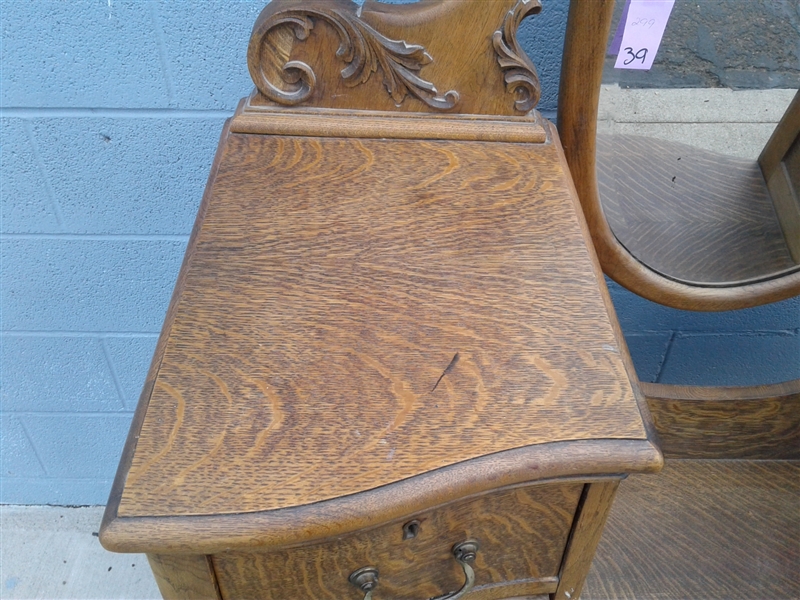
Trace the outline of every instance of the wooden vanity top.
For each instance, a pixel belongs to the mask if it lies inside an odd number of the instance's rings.
[[[568,440],[647,438],[600,290],[603,285],[584,240],[573,200],[554,144],[530,145],[274,137],[231,134],[224,144],[202,223],[188,262],[174,318],[119,507],[119,516],[194,515],[263,511],[315,503],[368,490],[477,457],[534,444]]]

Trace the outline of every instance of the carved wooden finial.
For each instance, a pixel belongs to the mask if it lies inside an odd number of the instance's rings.
[[[524,115],[533,109],[541,95],[535,67],[519,46],[516,35],[522,19],[541,10],[540,0],[482,0],[476,3],[459,0],[428,0],[412,5],[388,5],[369,0],[361,7],[349,0],[273,0],[263,11],[255,24],[248,51],[249,70],[259,92],[251,104],[417,112],[446,112],[462,114]]]

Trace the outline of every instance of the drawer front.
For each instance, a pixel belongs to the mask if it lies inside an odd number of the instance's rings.
[[[472,564],[475,575],[474,590],[468,598],[490,600],[534,595],[555,591],[560,565],[583,486],[579,483],[554,483],[494,491],[478,497],[454,502],[368,531],[359,532],[320,544],[269,552],[233,552],[214,555],[213,564],[223,599],[284,600],[361,599],[365,594],[348,581],[350,574],[363,567],[374,567],[380,575],[372,600],[423,600],[459,590],[465,584],[465,571],[453,556],[453,546],[468,540],[478,541],[479,549]]]

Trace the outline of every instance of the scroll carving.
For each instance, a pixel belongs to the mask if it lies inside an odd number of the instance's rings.
[[[520,46],[517,39],[517,32],[522,20],[530,14],[538,14],[542,7],[539,0],[519,0],[514,8],[507,13],[501,29],[494,32],[492,40],[499,66],[503,70],[506,90],[516,96],[515,107],[518,111],[527,113],[537,105],[541,94],[539,78],[534,65]]]
[[[291,26],[298,41],[307,39],[314,26],[314,19],[323,20],[335,29],[341,42],[335,55],[347,64],[340,73],[346,85],[351,88],[364,83],[380,68],[383,74],[383,82],[390,97],[399,106],[409,94],[434,109],[445,110],[453,108],[459,100],[459,94],[452,89],[441,96],[434,84],[421,78],[419,74],[422,67],[434,61],[423,46],[387,38],[357,16],[339,8],[317,8],[289,9],[278,12],[259,25],[258,32],[251,40],[250,53],[255,52],[259,59],[256,64],[250,63],[251,74],[258,90],[267,98],[284,105],[298,105],[311,97],[316,83],[316,77],[311,67],[302,61],[291,60],[282,65],[280,72],[285,88],[276,86],[260,66],[271,57],[275,61],[276,48],[269,38],[270,33],[280,26]]]

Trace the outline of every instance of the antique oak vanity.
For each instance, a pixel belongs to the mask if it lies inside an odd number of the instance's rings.
[[[524,598],[547,594],[563,600],[578,597],[619,481],[627,474],[658,471],[662,461],[576,197],[556,132],[534,109],[540,93],[536,70],[515,39],[520,21],[540,10],[537,0],[434,0],[399,6],[367,2],[362,8],[348,0],[274,0],[257,19],[247,54],[256,89],[226,125],[169,310],[113,488],[100,535],[106,549],[147,553],[165,599],[329,599]]]

